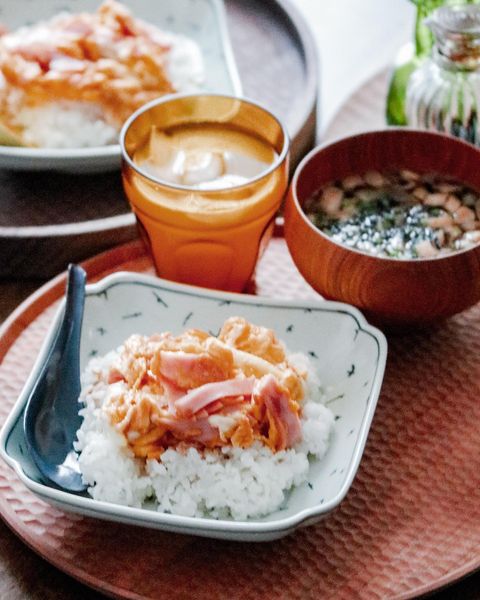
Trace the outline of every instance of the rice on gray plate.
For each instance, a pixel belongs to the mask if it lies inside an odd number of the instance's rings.
[[[16,119],[17,124],[22,127],[24,142],[29,145],[47,148],[84,148],[118,144],[119,129],[108,123],[104,117],[102,108],[91,102],[69,101],[63,100],[37,106],[24,106],[17,112]],[[166,72],[175,90],[182,93],[198,92],[204,80],[204,68],[202,54],[196,42],[184,36],[162,31],[163,39],[171,46],[166,59]]]

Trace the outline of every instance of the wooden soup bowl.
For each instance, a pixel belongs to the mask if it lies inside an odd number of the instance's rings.
[[[333,241],[314,226],[303,213],[302,205],[310,195],[326,184],[353,174],[363,174],[370,169],[385,172],[400,169],[409,169],[421,174],[434,173],[458,180],[480,191],[480,150],[474,146],[452,137],[437,133],[400,128],[392,128],[353,136],[313,149],[302,161],[295,172],[288,195],[285,210],[285,238],[294,261],[300,272],[312,287],[326,298],[338,300],[357,306],[370,318],[378,323],[398,325],[427,323],[453,315],[480,301],[480,245],[445,256],[425,259],[397,259],[376,257]]]

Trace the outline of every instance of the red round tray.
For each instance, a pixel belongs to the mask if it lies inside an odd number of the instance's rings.
[[[94,588],[121,598],[217,599],[326,598],[344,599],[409,598],[438,588],[480,567],[480,360],[480,305],[430,330],[391,337],[385,381],[361,466],[350,492],[338,509],[322,522],[276,542],[257,544],[234,543],[175,535],[103,522],[64,513],[47,505],[28,492],[10,468],[0,461],[0,513],[7,524],[33,549],[62,570]],[[63,274],[32,295],[5,323],[0,334],[0,423],[4,422],[27,377],[54,312],[55,303],[64,292]],[[294,268],[282,239],[274,239],[260,264],[257,275],[256,292],[263,295],[290,297],[316,296]],[[139,242],[133,242],[86,262],[90,282],[116,270],[153,272],[152,264]]]

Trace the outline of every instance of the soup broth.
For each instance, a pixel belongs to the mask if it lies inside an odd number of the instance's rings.
[[[315,226],[335,241],[376,256],[405,259],[432,258],[468,248],[480,242],[480,194],[462,183],[446,179],[434,174],[422,175],[409,171],[404,170],[383,174],[373,170],[362,175],[352,175],[326,186],[309,198],[304,207],[305,213]]]

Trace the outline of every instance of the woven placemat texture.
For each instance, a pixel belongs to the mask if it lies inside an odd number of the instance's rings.
[[[209,600],[224,598],[247,600],[297,598],[373,599],[411,597],[479,565],[480,534],[480,306],[426,331],[389,335],[389,356],[384,384],[361,465],[350,492],[337,510],[320,523],[276,542],[261,544],[233,543],[181,536],[102,522],[64,513],[47,505],[28,492],[10,468],[0,461],[0,513],[14,531],[39,553],[65,571],[104,592],[127,598],[157,598]],[[24,383],[54,313],[54,306],[47,306],[14,341],[0,367],[0,423],[4,421]],[[273,241],[260,265],[255,286],[261,295],[311,298],[317,296],[299,276],[281,239]],[[148,259],[141,257],[125,265],[112,264],[111,269],[152,270]]]

